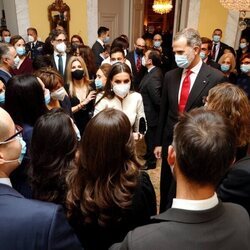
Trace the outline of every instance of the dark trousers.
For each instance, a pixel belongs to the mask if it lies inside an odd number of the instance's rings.
[[[164,212],[172,203],[172,201],[174,194],[171,193],[173,192],[170,192],[171,185],[173,181],[172,173],[169,165],[167,161],[167,157],[166,154],[163,154],[162,159],[161,173],[160,182],[160,213]]]
[[[146,156],[145,158],[148,165],[155,165],[156,163],[156,159],[154,154],[155,142],[155,138],[156,134],[157,126],[150,127],[150,125],[147,129],[147,131],[145,137],[145,142],[147,147]]]

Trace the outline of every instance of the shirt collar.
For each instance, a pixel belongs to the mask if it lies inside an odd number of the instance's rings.
[[[216,206],[219,202],[216,192],[212,197],[202,200],[195,200],[179,199],[177,198],[173,199],[173,201],[172,208],[188,210],[195,211],[200,211],[210,209]]]
[[[54,51],[54,58],[57,58],[57,55],[60,55],[64,57],[65,55],[66,57],[66,52],[62,53],[60,53],[56,51]]]
[[[12,187],[12,186],[11,182],[9,178],[0,178],[0,183],[3,184],[7,185],[11,187]]]
[[[155,68],[154,64],[149,70],[148,68],[148,73]]]
[[[98,37],[97,42],[99,42],[104,48],[104,42],[100,39]]]
[[[202,59],[199,59],[198,65],[197,63],[193,68],[189,69],[193,72],[192,73],[198,74],[202,65]],[[182,72],[185,73],[189,70],[187,69],[186,69]]]

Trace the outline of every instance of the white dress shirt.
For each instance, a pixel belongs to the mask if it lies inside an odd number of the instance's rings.
[[[199,63],[189,70],[193,71],[192,72],[190,75],[191,84],[190,88],[190,92],[192,88],[199,72],[201,68],[202,64],[202,60],[200,59]],[[188,70],[189,69],[184,69],[182,73],[181,81],[179,89],[178,98],[178,104],[180,100],[181,91],[184,79],[186,77],[186,73]]]
[[[12,186],[11,182],[9,178],[0,178],[0,183],[3,184],[7,185],[11,187],[12,187]]]
[[[59,58],[58,55],[61,53],[59,53],[55,51],[54,50],[54,55],[53,53],[55,63],[58,71],[59,71],[59,64],[58,66],[59,62],[58,63]],[[63,75],[65,72],[66,64],[66,60],[67,56],[66,53],[62,53],[64,54],[60,54],[62,55],[63,69]]]
[[[216,192],[212,197],[202,200],[192,200],[180,199],[174,198],[173,201],[172,208],[188,210],[195,211],[201,211],[205,210],[210,209],[216,206],[219,202]]]

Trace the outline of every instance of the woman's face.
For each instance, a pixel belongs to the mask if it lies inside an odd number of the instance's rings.
[[[96,79],[100,79],[102,82],[103,86],[105,86],[107,79],[102,70],[100,69],[98,69],[96,75]]]
[[[78,61],[74,61],[71,66],[71,72],[74,72],[76,70],[83,70],[83,68],[80,62]]]
[[[23,39],[19,39],[15,44],[14,46],[15,48],[20,47],[25,47],[25,41],[24,43]]]
[[[250,58],[244,58],[241,62],[241,64],[248,64],[246,65],[250,64]]]
[[[129,74],[125,72],[120,72],[122,73],[119,73],[113,76],[112,80],[111,81],[112,86],[116,85],[117,84],[129,84],[131,83],[131,79]]]
[[[225,64],[230,66],[231,68],[231,62],[230,58],[226,57],[228,58],[225,58],[222,62],[222,64]]]

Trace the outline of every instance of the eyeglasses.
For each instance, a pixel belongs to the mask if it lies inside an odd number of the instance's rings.
[[[55,41],[57,41],[59,43],[66,42],[68,40],[64,39],[55,39]]]
[[[21,132],[22,134],[23,128],[17,125],[15,125],[16,131],[16,133],[2,142],[0,142],[0,146],[1,144],[5,144],[11,141],[16,137],[19,136],[17,137],[22,137]]]

